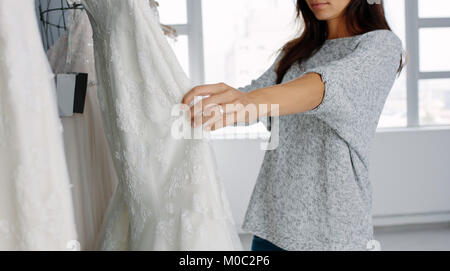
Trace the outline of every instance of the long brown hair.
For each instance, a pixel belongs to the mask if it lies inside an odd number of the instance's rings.
[[[297,63],[301,63],[309,58],[323,46],[328,37],[328,29],[326,21],[319,21],[309,7],[306,0],[297,0],[297,17],[303,20],[303,31],[301,36],[287,43],[281,50],[283,55],[276,68],[277,78],[277,84],[281,83],[286,73],[293,64]],[[368,0],[351,0],[346,9],[346,22],[347,30],[352,36],[362,34],[376,30],[391,30],[385,16],[383,2],[379,4],[370,4]],[[403,67],[403,59],[399,67],[399,73]]]

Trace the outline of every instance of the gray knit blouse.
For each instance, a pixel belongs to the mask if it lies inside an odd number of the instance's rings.
[[[279,124],[279,147],[272,151],[267,151],[247,212],[243,229],[269,241],[286,250],[365,250],[369,241],[373,239],[373,230],[371,214],[372,194],[368,171],[369,165],[369,149],[371,141],[375,134],[380,115],[388,95],[393,85],[401,59],[402,43],[393,32],[386,30],[379,30],[360,35],[341,39],[327,40],[321,49],[301,65],[296,64],[292,66],[285,76],[283,82],[288,82],[308,73],[320,74],[325,84],[325,95],[322,104],[312,111],[300,114],[281,117]],[[246,92],[276,84],[275,63],[271,68],[249,86],[239,89]]]

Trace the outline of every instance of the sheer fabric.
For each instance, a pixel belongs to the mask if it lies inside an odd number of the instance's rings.
[[[104,250],[240,250],[241,246],[223,187],[216,174],[216,166],[211,148],[207,141],[175,139],[171,133],[172,124],[178,120],[170,115],[172,107],[180,102],[183,96],[191,87],[190,83],[164,37],[154,13],[150,9],[147,0],[82,0],[89,14],[93,31],[97,77],[99,84],[99,99],[108,138],[119,180],[119,184],[108,211],[103,234],[99,246]]]
[[[72,192],[73,197],[78,237],[82,250],[94,250],[96,241],[100,232],[103,219],[111,197],[117,183],[117,178],[104,131],[97,95],[97,84],[93,48],[92,31],[89,20],[85,11],[77,10],[67,18],[72,22],[68,33],[62,36],[48,52],[48,56],[54,73],[88,73],[88,86],[84,114],[76,114],[69,118],[61,118],[64,129],[64,142],[69,173],[73,187]]]

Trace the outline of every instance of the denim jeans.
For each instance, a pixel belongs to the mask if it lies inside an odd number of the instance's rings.
[[[257,236],[254,236],[252,244],[252,251],[285,251],[285,250],[280,248],[268,241]]]

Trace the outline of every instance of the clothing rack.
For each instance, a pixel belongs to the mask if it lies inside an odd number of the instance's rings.
[[[60,36],[66,32],[69,25],[68,22],[68,11],[73,10],[83,10],[84,8],[82,4],[75,3],[71,4],[66,0],[38,0],[38,7],[39,17],[44,46],[47,51],[55,43]]]
[[[39,16],[41,32],[45,49],[49,50],[54,43],[58,40],[60,36],[66,32],[69,26],[68,21],[69,11],[74,10],[84,10],[83,5],[78,3],[71,4],[66,0],[35,0],[39,3],[37,4]],[[176,40],[177,36],[177,31],[170,26],[162,24],[160,25],[165,35]],[[156,8],[160,5],[156,0],[149,0],[150,6]]]

